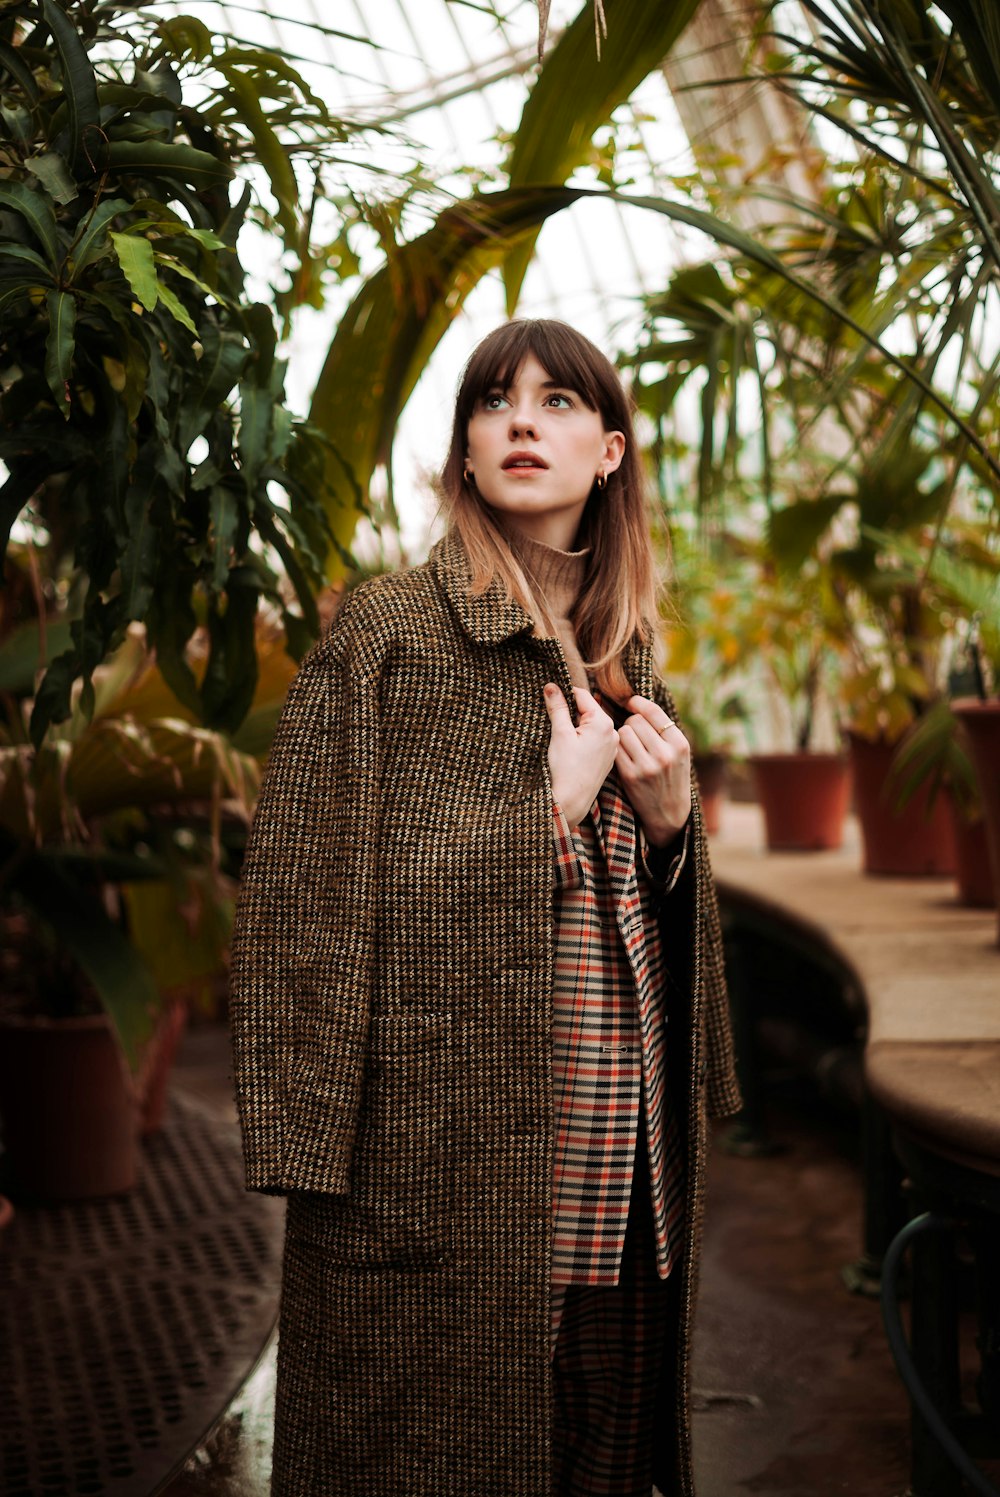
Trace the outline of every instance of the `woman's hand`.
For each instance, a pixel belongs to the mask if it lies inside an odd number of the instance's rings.
[[[634,694],[626,703],[632,714],[621,727],[615,762],[625,790],[651,847],[665,847],[676,837],[687,822],[691,809],[691,758],[690,745],[681,731],[655,702]]]
[[[547,754],[553,795],[571,827],[577,826],[590,810],[619,750],[619,735],[612,720],[588,690],[580,687],[573,687],[579,714],[579,725],[574,727],[566,700],[558,686],[550,682],[544,688],[545,703],[550,717],[551,731]]]

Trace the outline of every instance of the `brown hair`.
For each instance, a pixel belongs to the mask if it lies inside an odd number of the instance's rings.
[[[508,601],[516,600],[550,636],[557,632],[543,595],[535,589],[508,545],[502,526],[464,473],[468,424],[478,401],[492,390],[510,386],[528,355],[533,354],[551,378],[580,396],[587,406],[600,414],[606,431],[621,430],[627,442],[619,469],[607,475],[606,489],[592,488],[574,543],[577,549],[590,548],[586,573],[571,618],[582,657],[602,693],[624,704],[634,689],[625,674],[621,654],[635,633],[645,642],[654,637],[663,591],[653,563],[645,483],[633,427],[633,405],[613,365],[592,342],[563,322],[544,319],[523,319],[504,323],[479,344],[467,363],[457,395],[451,446],[441,475],[442,509],[449,531],[458,532],[471,567],[470,596],[478,597],[499,577]]]

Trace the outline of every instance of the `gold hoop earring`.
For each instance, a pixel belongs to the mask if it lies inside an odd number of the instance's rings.
[[[474,471],[470,466],[463,469],[463,476],[465,481],[468,482],[474,478]]]
[[[600,471],[596,476],[596,485],[598,489],[602,491],[606,489],[607,483],[607,475],[604,471]]]

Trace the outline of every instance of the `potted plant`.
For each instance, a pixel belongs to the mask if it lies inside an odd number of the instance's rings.
[[[78,704],[69,722],[51,730],[39,751],[27,742],[28,697],[0,742],[0,918],[5,934],[0,992],[0,1102],[9,1167],[20,1189],[48,1199],[98,1195],[129,1188],[136,1178],[138,1133],[155,1125],[157,1050],[176,1033],[176,992],[213,964],[219,968],[228,937],[227,906],[233,883],[222,864],[223,819],[245,825],[258,777],[257,761],[233,749],[220,735],[172,717],[143,719],[126,709],[129,683],[152,669],[140,639],[133,636],[113,661],[95,671],[95,711],[89,722]],[[4,665],[11,669],[19,651],[0,656],[0,684]]]
[[[960,902],[966,906],[992,908],[995,900],[985,819],[973,765],[960,740],[960,724],[950,701],[942,697],[917,719],[899,743],[886,782],[890,804],[903,811],[915,793],[925,791],[930,809],[939,795],[945,800],[951,819],[956,861],[956,877]]]
[[[270,308],[247,301],[236,243],[251,208],[250,187],[230,202],[236,163],[266,161],[283,236],[301,252],[308,241],[295,173],[258,100],[278,97],[280,128],[305,148],[344,131],[283,58],[218,42],[198,20],[154,17],[112,0],[11,0],[0,17],[6,138],[0,197],[0,390],[0,457],[8,472],[0,506],[4,555],[10,530],[46,553],[47,576],[61,591],[59,651],[50,651],[33,701],[31,742],[71,714],[73,682],[83,680],[83,711],[92,705],[91,671],[122,643],[131,622],[141,622],[174,694],[208,727],[232,731],[242,722],[255,688],[255,613],[265,597],[280,609],[289,646],[300,656],[319,629],[314,599],[333,540],[326,511],[325,444],[313,427],[292,417],[284,403],[284,363],[276,357],[276,330]],[[184,653],[197,629],[207,630],[209,662],[196,682]],[[186,96],[192,76],[201,91],[197,105]]]
[[[793,747],[787,751],[755,752],[748,756],[764,818],[768,850],[815,851],[840,847],[850,794],[849,766],[840,748],[821,750],[814,747],[818,709],[823,701],[830,703],[846,641],[842,609],[828,565],[815,556],[793,575],[776,567],[769,547],[758,551],[758,575],[745,619],[743,646],[749,659],[757,659],[777,700],[777,709],[787,717]]]
[[[5,1081],[37,1104],[15,1047],[80,1040],[90,1051],[66,1070],[46,1103],[52,1123],[72,1100],[72,1125],[61,1149],[43,1149],[41,1165],[55,1171],[83,1136],[77,1083],[100,1072],[96,1112],[118,1110],[104,1131],[120,1136],[136,1132],[143,1088],[151,1101],[151,1041],[177,1003],[165,1003],[154,969],[168,915],[225,907],[225,828],[246,815],[258,765],[229,742],[257,698],[260,604],[266,599],[280,620],[282,645],[299,656],[320,627],[315,598],[331,542],[322,439],[286,410],[272,312],[246,300],[236,241],[251,206],[250,188],[230,201],[235,163],[265,160],[281,235],[301,259],[308,246],[308,217],[278,131],[310,151],[344,131],[282,57],[220,42],[198,21],[154,17],[110,0],[11,0],[0,19],[6,139],[0,198],[0,456],[8,472],[1,499],[5,593],[0,622],[0,665],[7,717],[0,739],[0,911],[5,933],[4,1006],[10,1028],[0,1049]],[[145,716],[115,698],[130,649],[153,646],[166,706]],[[14,1121],[9,1089],[3,1107],[8,1166],[42,1125]],[[83,1192],[127,1187],[135,1157],[88,1184]],[[47,1196],[80,1193],[81,1186],[51,1173],[33,1187]],[[169,879],[179,892],[153,909],[155,888]],[[269,121],[259,99],[281,100]],[[49,1060],[42,1071],[54,1080],[63,1061]],[[86,1162],[100,1151],[77,1147]]]
[[[953,701],[952,706],[974,766],[983,813],[993,881],[993,895],[998,911],[998,946],[1000,942],[1000,565],[995,550],[979,552],[978,565],[966,565],[956,579],[967,604],[974,609],[970,642],[969,695]]]

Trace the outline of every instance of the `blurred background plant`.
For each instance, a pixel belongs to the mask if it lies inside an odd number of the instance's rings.
[[[82,680],[81,710],[87,716],[94,706],[93,669],[122,643],[130,623],[141,623],[174,694],[209,728],[236,728],[247,710],[255,686],[254,620],[262,597],[277,605],[292,652],[300,654],[318,629],[315,595],[331,540],[322,500],[322,440],[314,427],[293,418],[283,402],[284,373],[271,308],[245,301],[236,241],[251,201],[248,187],[230,204],[234,165],[252,155],[265,163],[276,189],[276,228],[302,256],[305,212],[275,127],[306,132],[314,145],[343,139],[343,130],[282,58],[245,49],[214,46],[206,27],[101,0],[83,0],[66,10],[54,0],[15,0],[0,17],[6,136],[0,198],[0,292],[2,308],[0,454],[9,475],[0,495],[4,551],[12,527],[36,548],[52,618],[43,677],[34,695],[30,737],[37,746],[50,725],[68,720],[74,683]],[[199,628],[209,643],[206,668],[197,683],[184,651]],[[277,101],[271,120],[261,104]]]
[[[0,737],[0,916],[5,938],[1,994],[3,1013],[60,1016],[106,1011],[132,1070],[137,1071],[161,1013],[179,998],[210,1006],[225,966],[240,851],[259,780],[259,762],[218,733],[174,714],[172,694],[136,628],[113,657],[94,671],[94,715],[82,712],[79,686],[70,718],[50,731],[37,751],[27,738],[33,641],[24,629],[9,634],[0,650],[0,683],[8,722]],[[289,674],[282,670],[279,703]]]

